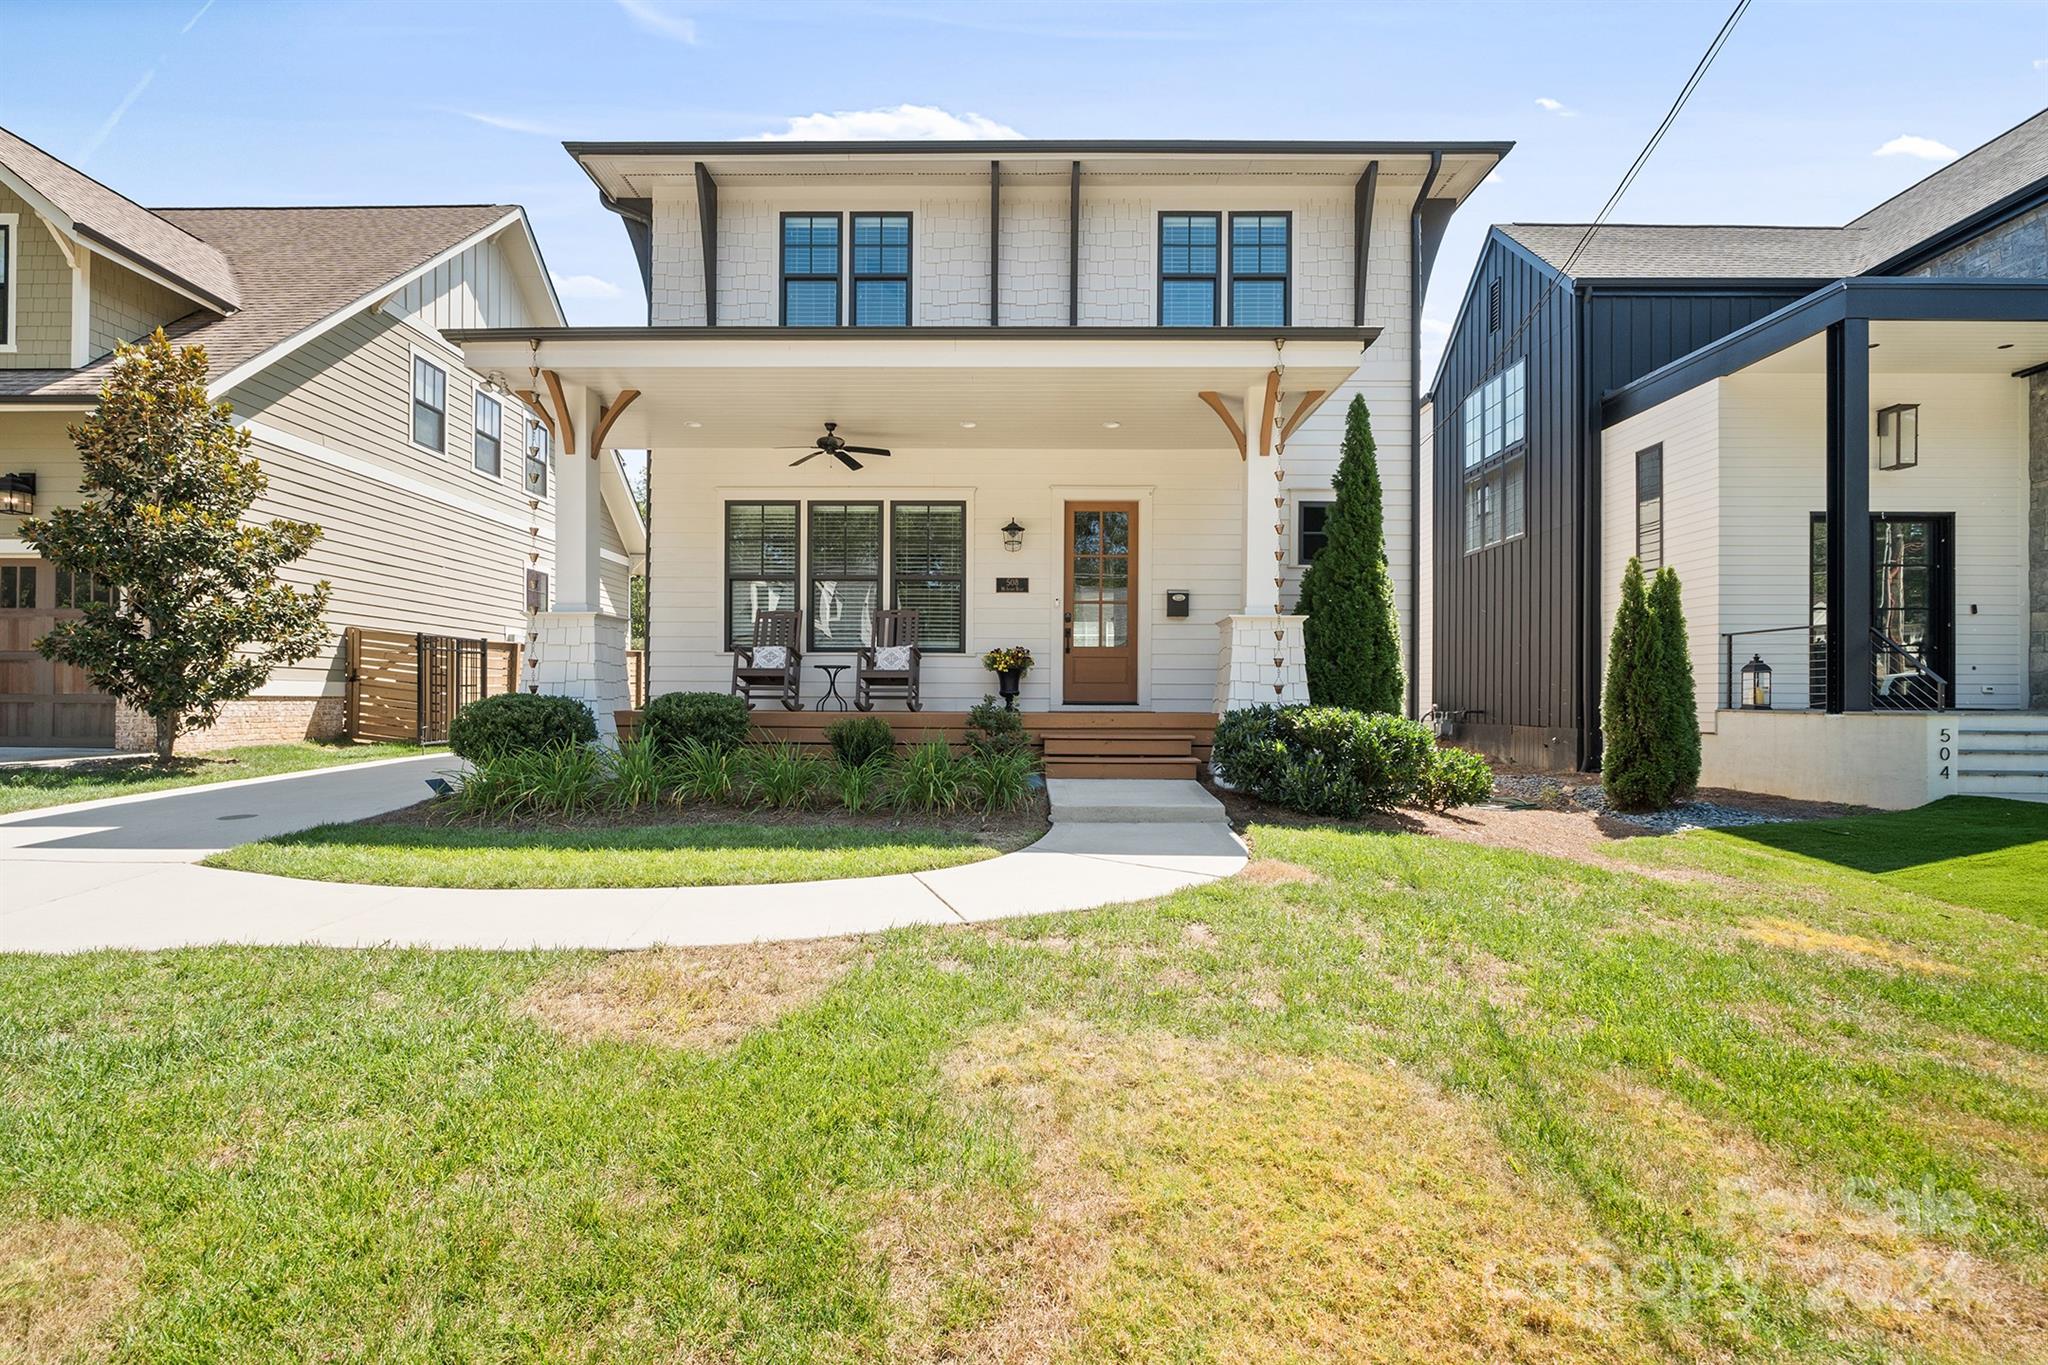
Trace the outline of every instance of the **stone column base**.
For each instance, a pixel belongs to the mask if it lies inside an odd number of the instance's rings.
[[[600,743],[616,745],[615,711],[630,706],[626,656],[626,619],[608,613],[564,611],[541,613],[534,618],[535,639],[528,654],[532,662],[531,681],[540,693],[573,697],[588,704],[596,717]]]
[[[1279,614],[1241,614],[1223,617],[1219,622],[1220,643],[1215,702],[1218,714],[1249,706],[1306,704],[1308,700],[1303,632],[1304,616]]]

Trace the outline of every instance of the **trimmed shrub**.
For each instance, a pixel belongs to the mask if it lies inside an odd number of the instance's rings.
[[[1315,704],[1397,715],[1404,707],[1405,689],[1395,597],[1386,555],[1382,492],[1369,411],[1362,395],[1356,395],[1349,406],[1334,487],[1335,499],[1326,516],[1326,543],[1304,575],[1297,610],[1305,615],[1304,646],[1309,695]]]
[[[1682,675],[1682,698],[1689,715],[1692,701],[1690,666],[1681,649],[1677,660],[1668,659],[1667,633],[1652,616],[1640,561],[1631,557],[1625,572],[1610,644],[1602,711],[1602,783],[1609,805],[1628,812],[1666,807],[1697,777],[1698,747],[1696,728],[1688,744],[1671,738],[1673,703],[1670,693]],[[1676,624],[1682,642],[1682,614]],[[1692,755],[1689,775],[1686,754]]]
[[[1462,804],[1490,793],[1491,779],[1482,762],[1467,754],[1454,759],[1437,750],[1428,727],[1400,716],[1321,706],[1259,707],[1230,712],[1217,726],[1211,756],[1212,767],[1232,786],[1260,799],[1313,814],[1355,818],[1371,811],[1421,803]]]
[[[657,749],[665,756],[680,754],[685,744],[692,741],[717,749],[732,749],[746,742],[750,725],[746,704],[741,698],[724,693],[676,692],[658,696],[646,706],[643,715],[643,732],[654,740]]]
[[[849,767],[859,767],[872,759],[889,755],[895,747],[894,733],[888,722],[878,717],[864,716],[840,721],[828,726],[824,733],[839,764]]]
[[[1021,712],[1007,709],[993,696],[985,694],[981,702],[970,708],[964,728],[966,744],[976,754],[1008,754],[1027,751],[1032,743]]]
[[[1672,786],[1669,800],[1688,800],[1697,788],[1702,762],[1698,712],[1680,582],[1674,569],[1665,566],[1658,571],[1650,586],[1647,601],[1652,633],[1659,644],[1652,663],[1655,677],[1654,689],[1659,703],[1656,727],[1661,763]]]
[[[514,754],[591,743],[597,739],[596,719],[587,704],[570,697],[525,693],[509,693],[482,698],[462,706],[450,723],[449,742],[452,753],[474,762]]]

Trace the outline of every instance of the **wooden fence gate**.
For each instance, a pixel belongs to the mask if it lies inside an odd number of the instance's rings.
[[[514,643],[349,626],[346,633],[348,734],[356,740],[440,743],[447,741],[449,723],[460,706],[482,697],[519,690],[521,648]]]

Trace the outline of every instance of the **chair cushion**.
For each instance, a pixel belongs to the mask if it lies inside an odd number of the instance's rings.
[[[786,667],[789,655],[786,647],[778,646],[758,646],[751,651],[751,663],[753,667],[763,669],[778,669]]]
[[[877,671],[892,672],[907,671],[910,667],[914,647],[907,645],[877,647],[874,651],[874,666]]]

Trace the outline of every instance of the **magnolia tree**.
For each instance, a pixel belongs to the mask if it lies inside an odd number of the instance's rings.
[[[58,567],[117,587],[110,600],[85,605],[82,618],[61,622],[37,645],[43,656],[84,670],[96,687],[153,719],[157,761],[170,761],[178,735],[212,725],[226,703],[249,696],[276,668],[309,656],[323,643],[328,582],[300,591],[278,580],[277,569],[302,557],[322,533],[316,525],[288,520],[243,520],[267,485],[245,431],[230,424],[231,405],[207,399],[207,359],[201,347],[174,348],[160,329],[140,345],[120,347],[97,410],[68,433],[81,455],[83,504],[22,522],[21,537]]]
[[[1298,608],[1307,618],[1303,629],[1309,697],[1317,704],[1396,714],[1404,711],[1405,690],[1395,598],[1386,555],[1381,484],[1368,408],[1362,396],[1354,396],[1347,413],[1339,466],[1334,481],[1335,498],[1325,521],[1326,542],[1303,577]]]

